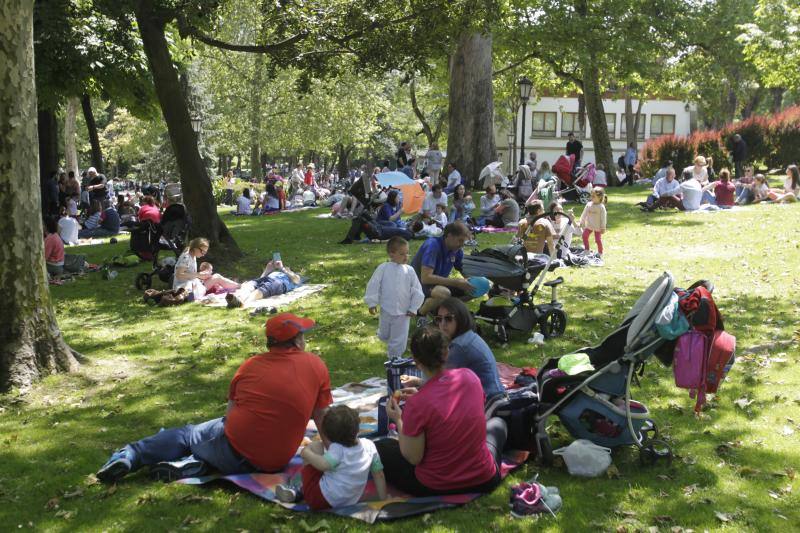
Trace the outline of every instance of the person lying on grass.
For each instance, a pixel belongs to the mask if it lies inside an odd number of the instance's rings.
[[[249,358],[240,366],[230,384],[225,416],[201,423],[163,430],[139,441],[130,443],[115,452],[95,475],[103,483],[113,483],[144,466],[149,466],[153,479],[167,481],[204,475],[211,469],[227,474],[281,471],[294,456],[305,435],[306,426],[311,418],[320,429],[325,410],[332,402],[329,373],[325,363],[316,355],[305,351],[304,333],[316,325],[313,320],[282,312],[269,319],[265,327],[268,351]],[[287,399],[291,399],[291,409],[287,408]],[[319,434],[326,444],[325,433]],[[152,426],[158,428],[158,420]]]
[[[258,278],[244,283],[233,293],[226,294],[226,299],[228,308],[242,307],[251,302],[270,297],[290,292],[301,284],[301,277],[292,271],[280,261],[271,260],[266,265],[264,270]]]
[[[219,290],[237,289],[240,285],[236,282],[218,274],[213,273],[213,266],[209,263],[203,263],[204,269],[198,271],[197,259],[205,256],[209,248],[209,241],[204,238],[194,238],[187,246],[176,262],[173,280],[173,290],[182,289],[197,298],[204,296],[208,292]]]
[[[345,405],[336,405],[327,410],[322,421],[322,431],[331,442],[327,447],[320,441],[315,441],[302,449],[300,454],[305,465],[302,470],[302,485],[282,484],[277,486],[276,493],[279,500],[286,503],[298,502],[302,498],[312,510],[320,510],[357,504],[364,492],[370,473],[374,480],[379,500],[387,499],[386,481],[381,462],[374,443],[368,439],[358,438],[360,423],[358,412]]]

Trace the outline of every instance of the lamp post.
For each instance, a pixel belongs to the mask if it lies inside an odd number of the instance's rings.
[[[520,165],[525,164],[524,150],[525,140],[524,142],[526,113],[526,107],[531,94],[533,85],[531,80],[524,76],[519,81],[520,95],[522,103],[522,120],[520,138]]]
[[[201,130],[202,122],[202,117],[199,116],[199,114],[193,114],[190,118],[192,130],[195,132],[193,133],[199,134]]]
[[[507,134],[507,138],[509,154],[509,172],[513,172],[514,153],[514,149],[515,133],[511,132]]]

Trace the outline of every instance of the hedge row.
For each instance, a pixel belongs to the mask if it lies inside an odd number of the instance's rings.
[[[643,176],[651,177],[669,159],[677,170],[691,165],[696,154],[713,158],[713,167],[718,171],[723,167],[732,167],[731,153],[734,134],[740,134],[747,144],[749,162],[760,168],[782,168],[800,160],[800,106],[794,106],[772,116],[754,116],[745,120],[727,125],[719,130],[698,131],[687,136],[667,135],[648,140],[641,149],[640,160],[640,168]]]

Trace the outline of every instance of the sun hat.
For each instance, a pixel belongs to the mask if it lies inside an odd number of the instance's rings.
[[[307,166],[307,168],[311,168],[313,169],[315,168],[315,164],[313,163],[309,163]]]
[[[473,288],[470,294],[474,297],[480,297],[484,295],[488,292],[491,287],[491,282],[485,277],[471,277],[467,280]]]
[[[302,318],[288,312],[278,314],[268,319],[265,326],[266,336],[274,339],[279,342],[288,341],[301,333],[309,330],[315,326],[315,321],[307,318]]]
[[[568,375],[576,375],[588,371],[596,370],[591,363],[588,355],[584,353],[574,353],[562,356],[559,360],[558,364],[558,368],[563,371]]]

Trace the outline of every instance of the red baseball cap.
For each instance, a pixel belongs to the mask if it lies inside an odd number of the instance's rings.
[[[274,339],[279,342],[288,341],[301,333],[309,330],[315,326],[315,321],[311,319],[299,317],[291,313],[286,312],[278,314],[270,318],[266,323],[266,336]]]

